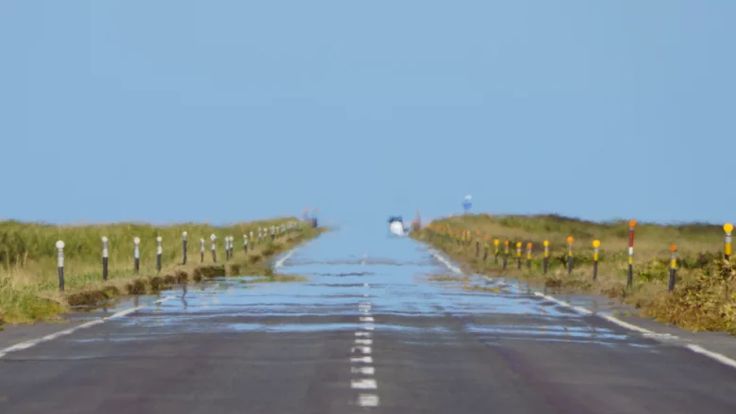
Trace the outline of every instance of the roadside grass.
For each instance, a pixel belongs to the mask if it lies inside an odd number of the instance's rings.
[[[315,237],[322,231],[303,224],[273,240],[269,236],[256,245],[251,240],[247,255],[242,249],[242,234],[258,234],[258,229],[283,225],[296,219],[282,218],[221,226],[193,223],[186,223],[164,226],[130,223],[95,225],[65,226],[9,221],[0,222],[0,322],[21,323],[53,319],[73,306],[84,305],[93,306],[120,295],[154,292],[171,285],[218,275],[232,274],[273,275],[269,258],[307,239]],[[55,240],[65,240],[65,292],[58,292]],[[110,240],[109,276],[107,283],[101,279],[101,236],[107,236]],[[136,236],[141,238],[141,267],[139,275],[133,272],[133,240]],[[235,236],[234,258],[225,264],[224,236]],[[164,248],[161,273],[156,272],[156,236],[163,237]],[[188,264],[182,265],[181,231],[188,231]],[[217,250],[218,264],[214,266],[211,260],[209,234],[217,234]],[[199,238],[206,239],[206,251],[204,263],[200,263]]]
[[[627,221],[623,220],[599,223],[552,215],[534,216],[509,216],[465,215],[436,220],[412,236],[417,239],[429,243],[475,272],[483,274],[512,276],[554,291],[600,294],[623,301],[640,309],[642,314],[692,330],[725,331],[736,334],[736,273],[732,264],[722,258],[723,231],[720,226],[696,223],[676,225],[641,223],[636,228],[634,283],[631,289],[626,288],[628,232]],[[675,292],[668,292],[669,267],[670,253],[667,249],[671,243],[677,243],[679,263]],[[565,239],[569,235],[576,237],[573,245],[575,265],[573,273],[568,275],[566,267],[566,246]],[[597,281],[592,279],[593,257],[592,242],[595,238],[602,242]],[[542,266],[542,243],[545,239],[550,241],[549,271],[545,276]],[[502,270],[503,240],[509,240],[512,245],[507,270]],[[523,242],[522,266],[518,269],[514,246],[517,241]],[[534,243],[533,260],[529,264],[526,259],[526,242]],[[500,256],[496,260],[493,238],[501,239]]]

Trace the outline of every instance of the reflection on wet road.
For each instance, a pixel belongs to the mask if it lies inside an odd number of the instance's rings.
[[[392,323],[384,322],[378,324],[378,331],[408,332],[418,330],[448,335],[450,341],[455,333],[444,324],[444,318],[453,317],[463,322],[463,329],[488,340],[585,341],[614,345],[643,346],[649,343],[626,334],[601,327],[573,311],[537,297],[517,284],[483,277],[435,276],[450,274],[423,246],[407,239],[384,238],[372,246],[378,253],[356,250],[345,240],[345,234],[333,233],[297,251],[286,263],[280,272],[307,276],[307,281],[291,283],[251,283],[254,277],[226,278],[163,293],[175,298],[126,320],[118,333],[120,341],[130,337],[125,327],[136,333],[141,328],[150,328],[145,336],[248,331],[289,332],[353,330],[356,325],[348,320],[357,313],[356,304],[370,297],[373,313],[392,317]],[[431,326],[433,318],[437,318],[436,326]],[[418,326],[413,319],[422,319]]]
[[[116,319],[12,355],[0,364],[0,405],[17,411],[98,412],[364,412],[600,412],[733,412],[736,378],[733,371],[675,346],[664,345],[590,315],[583,315],[532,293],[524,286],[503,280],[453,274],[423,246],[408,239],[389,238],[381,232],[360,232],[347,230],[329,233],[296,251],[285,262],[279,272],[306,276],[304,282],[270,283],[248,276],[220,279],[163,292],[160,304],[144,298],[146,306],[128,317]]]

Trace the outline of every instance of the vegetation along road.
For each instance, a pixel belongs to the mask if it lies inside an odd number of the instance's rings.
[[[353,228],[329,232],[272,260],[277,277],[256,276],[216,277],[192,284],[178,284],[86,313],[71,313],[65,323],[9,327],[0,337],[0,412],[128,413],[132,412],[333,413],[390,412],[394,413],[505,412],[554,413],[732,413],[736,404],[736,348],[727,333],[698,335],[618,312],[616,307],[596,296],[552,294],[541,285],[474,272],[474,262],[455,252],[452,258],[430,246],[408,238],[387,238],[384,229]],[[426,232],[446,229],[441,221],[416,236],[426,240],[441,237]],[[474,245],[464,240],[463,248],[474,252]],[[600,235],[605,246],[614,242]],[[554,264],[551,271],[555,275],[561,264]],[[487,221],[478,217],[462,219]]]

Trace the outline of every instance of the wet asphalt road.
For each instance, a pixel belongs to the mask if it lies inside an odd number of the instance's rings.
[[[308,281],[292,283],[248,283],[249,277],[223,279],[164,292],[160,298],[142,297],[137,311],[0,358],[0,412],[107,413],[221,413],[345,413],[376,412],[413,413],[736,413],[736,370],[677,346],[659,343],[594,316],[584,316],[539,297],[513,283],[474,277],[467,282],[430,280],[429,275],[450,273],[423,246],[407,239],[389,239],[381,232],[363,233],[347,230],[330,233],[299,249],[287,259],[281,273],[306,275]]]

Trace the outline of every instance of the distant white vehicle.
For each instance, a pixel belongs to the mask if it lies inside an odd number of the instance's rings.
[[[406,230],[403,221],[402,217],[398,216],[389,218],[389,230],[391,234],[398,236],[402,236],[406,235]]]

